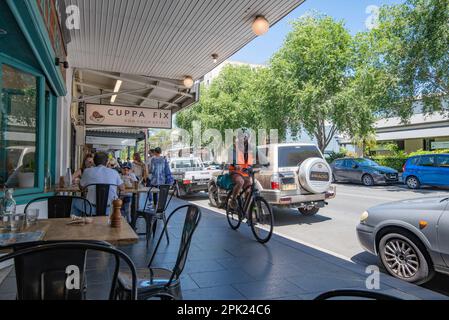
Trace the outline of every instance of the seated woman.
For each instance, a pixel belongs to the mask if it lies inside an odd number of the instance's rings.
[[[82,167],[74,173],[73,178],[73,183],[74,185],[78,185],[81,179],[83,174],[86,169],[94,167],[94,156],[91,154],[87,154],[84,158],[83,160]]]
[[[125,164],[122,169],[122,179],[124,183],[125,187],[129,188],[133,187],[133,184],[138,181],[138,180],[134,173],[131,172],[131,167],[129,164]],[[129,194],[122,194],[121,198],[123,202],[123,205],[121,210],[122,214],[122,216],[126,218],[129,223],[131,221],[130,212],[130,206],[132,199],[132,194],[127,193]]]

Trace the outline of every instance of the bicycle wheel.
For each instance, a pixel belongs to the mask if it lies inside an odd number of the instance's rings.
[[[233,230],[237,230],[240,226],[242,222],[242,217],[238,209],[232,209],[229,204],[230,203],[232,194],[230,193],[227,198],[226,203],[226,212],[227,220],[230,226]]]
[[[250,210],[251,216],[251,228],[254,235],[258,242],[264,244],[268,242],[271,238],[273,233],[274,225],[274,217],[270,206],[265,199],[261,198],[257,198],[253,203]]]

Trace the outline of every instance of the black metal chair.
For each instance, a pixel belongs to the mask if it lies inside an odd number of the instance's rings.
[[[96,216],[106,216],[107,214],[107,209],[111,207],[111,203],[109,203],[109,196],[110,188],[115,188],[119,189],[117,185],[109,184],[89,184],[91,185],[84,186],[83,189],[87,192],[92,192],[92,188],[95,188],[95,195],[96,203],[92,205],[96,210]],[[118,196],[118,191],[117,194]]]
[[[374,300],[378,300],[383,301],[381,300],[392,301],[398,301],[402,299],[389,295],[388,295],[373,291],[361,290],[353,290],[349,289],[347,290],[336,290],[328,292],[322,294],[313,300],[319,301],[330,300],[336,298],[356,298]]]
[[[161,219],[166,227],[167,222],[166,211],[173,197],[173,192],[170,196],[170,191],[173,185],[162,185],[158,187],[159,191],[157,204],[155,209],[149,209],[149,204],[151,203],[152,193],[154,187],[151,187],[147,195],[143,210],[138,210],[136,214],[135,220],[133,223],[134,227],[135,227],[139,218],[144,218],[146,225],[146,233],[139,233],[139,235],[146,235],[147,245],[152,234],[154,238],[157,228],[157,221]],[[169,230],[165,229],[165,234],[167,239],[167,243],[169,243],[169,238],[168,231]]]
[[[197,206],[191,205],[187,205],[178,208],[170,214],[164,227],[164,231],[174,215],[184,209],[187,209],[180,245],[176,262],[173,270],[161,268],[153,268],[152,265],[164,234],[162,233],[151,258],[147,269],[137,269],[138,277],[138,300],[147,300],[151,298],[160,298],[163,300],[171,299],[176,300],[182,300],[182,294],[180,277],[184,269],[188,254],[193,234],[197,228],[201,218],[201,211]],[[120,298],[126,298],[130,293],[132,289],[131,282],[132,278],[130,274],[121,272],[118,279],[118,286],[117,293]]]
[[[107,243],[98,241],[70,241],[60,242],[37,242],[17,244],[1,248],[7,250],[13,250],[13,252],[0,258],[0,263],[13,259],[15,264],[15,270],[17,281],[17,300],[86,300],[87,291],[85,271],[87,254],[89,251],[107,253],[115,258],[115,266],[108,299],[113,300],[117,298],[117,288],[120,263],[123,259],[130,271],[130,289],[129,293],[125,298],[136,301],[137,293],[137,275],[135,266],[128,256]],[[76,268],[79,273],[79,281],[72,281],[69,277]],[[73,285],[72,289],[68,284]],[[68,267],[73,267],[69,271]]]
[[[92,204],[88,200],[81,197],[71,196],[50,196],[48,197],[41,197],[33,200],[28,203],[25,208],[25,212],[34,204],[40,202],[47,201],[47,205],[48,217],[50,219],[65,218],[69,218],[72,213],[73,205],[74,201],[78,201],[82,203],[83,211],[84,216],[92,216]]]

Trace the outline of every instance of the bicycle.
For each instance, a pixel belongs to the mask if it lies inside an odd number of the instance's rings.
[[[274,226],[274,218],[271,207],[268,203],[260,194],[256,187],[256,181],[254,177],[259,170],[249,169],[250,178],[252,182],[251,186],[244,189],[237,198],[237,207],[233,208],[229,205],[232,195],[232,191],[229,192],[226,202],[226,212],[228,223],[233,230],[238,230],[246,215],[247,222],[251,229],[257,241],[263,244],[267,243],[272,237]]]

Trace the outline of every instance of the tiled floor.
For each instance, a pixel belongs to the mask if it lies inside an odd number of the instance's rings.
[[[216,300],[269,299],[308,300],[314,298],[323,292],[335,289],[352,288],[365,289],[365,282],[368,276],[363,268],[355,264],[292,241],[276,236],[267,245],[263,246],[255,241],[249,228],[244,224],[238,232],[230,230],[224,216],[202,208],[203,215],[198,229],[194,236],[186,265],[181,280],[184,298],[188,300],[212,299]],[[105,299],[108,295],[108,280],[112,275],[112,266],[110,258],[96,256],[88,259],[87,279],[89,291],[88,297],[95,299]],[[406,299],[448,299],[446,297],[417,286],[405,283],[382,274],[380,291]],[[163,241],[155,261],[154,266],[171,268],[177,259],[178,244],[183,224],[183,215],[179,214],[172,222],[169,228],[171,241],[169,246]],[[143,237],[137,245],[120,248],[130,255],[137,267],[143,268],[148,264],[152,248],[147,248]],[[15,299],[15,278],[12,272],[0,287],[0,299]],[[174,200],[171,209],[184,204],[181,200]]]

